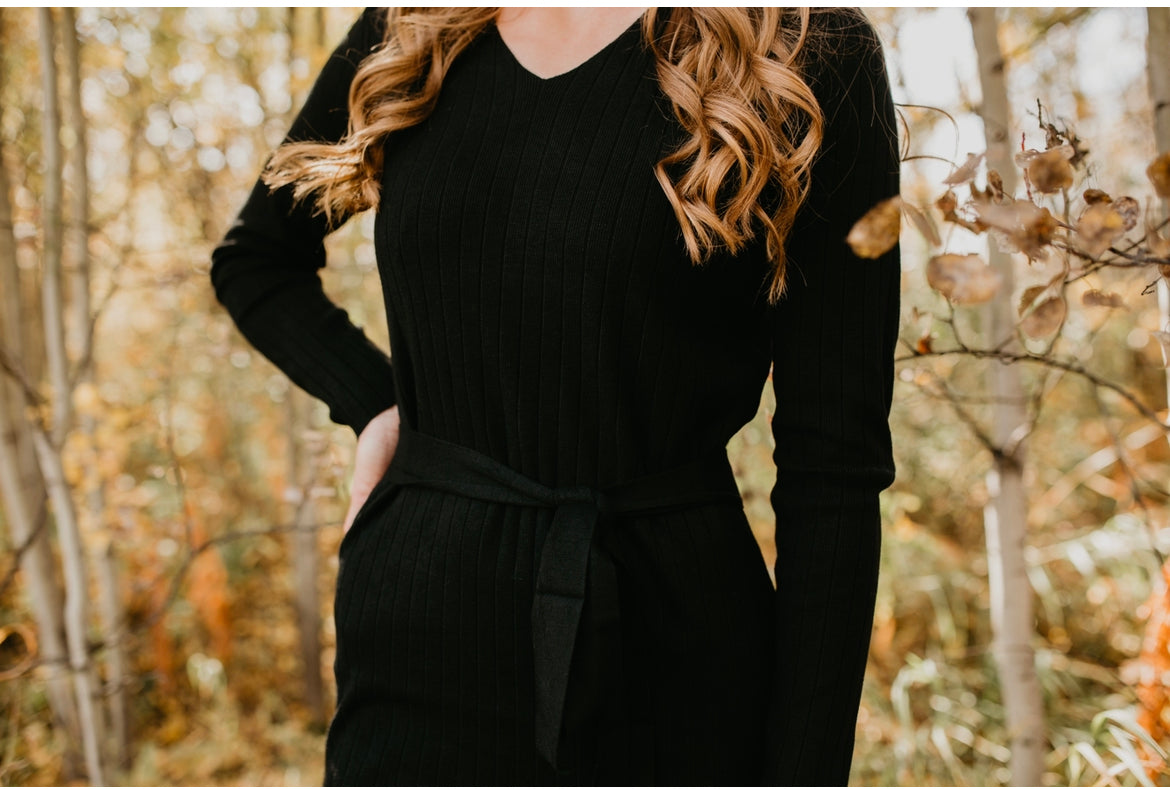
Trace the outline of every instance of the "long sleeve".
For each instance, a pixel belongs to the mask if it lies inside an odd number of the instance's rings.
[[[375,415],[395,404],[396,396],[390,361],[324,292],[318,270],[326,264],[324,238],[332,229],[322,215],[315,215],[309,201],[294,205],[289,186],[272,192],[258,180],[243,208],[212,256],[211,278],[217,296],[250,343],[306,391],[328,404],[333,421],[352,427],[358,434]],[[347,132],[349,87],[359,62],[382,38],[381,13],[367,9],[325,65],[286,140],[338,141]]]
[[[808,77],[827,119],[824,142],[814,169],[811,192],[790,235],[788,291],[773,313],[776,463],[779,475],[771,499],[776,513],[777,671],[769,723],[767,783],[846,785],[848,778],[875,600],[880,548],[879,492],[892,482],[894,472],[888,419],[894,377],[893,358],[898,326],[900,274],[897,247],[876,261],[856,258],[844,242],[851,225],[875,204],[899,192],[896,122],[881,50],[874,31],[859,13],[837,11],[813,17],[814,42]]]

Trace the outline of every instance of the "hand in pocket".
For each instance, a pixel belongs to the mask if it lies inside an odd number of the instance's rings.
[[[343,533],[348,532],[356,515],[376,485],[383,477],[393,458],[398,441],[400,421],[398,407],[394,406],[381,413],[369,422],[357,439],[354,468],[350,489],[350,504],[343,525]]]

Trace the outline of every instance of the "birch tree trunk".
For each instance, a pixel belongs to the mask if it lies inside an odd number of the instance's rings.
[[[0,138],[0,317],[3,333],[0,337],[0,346],[25,369],[26,374],[33,375],[26,322],[31,319],[26,301],[22,298],[23,286],[17,258],[17,250],[11,201],[11,184],[4,152],[5,146]],[[9,387],[8,400],[14,427],[18,466],[31,513],[36,509],[35,504],[43,499],[44,491],[29,433],[23,424],[23,396],[13,380],[7,379],[1,384]],[[0,47],[8,34],[4,17],[0,15]],[[6,75],[0,66],[0,97]]]
[[[14,381],[0,372],[0,497],[4,501],[4,520],[9,526],[12,546],[18,551],[28,605],[36,625],[49,702],[55,719],[65,732],[70,742],[76,742],[80,736],[76,706],[69,682],[63,620],[63,603],[46,528],[39,528],[35,514],[42,492],[41,486],[28,485],[28,479],[40,480],[27,427],[23,417],[23,395]],[[17,362],[23,362],[24,342],[20,280],[7,168],[4,163],[4,144],[0,139],[0,323],[3,351]],[[0,96],[5,75],[0,67]],[[4,29],[0,17],[0,36]]]
[[[321,670],[320,618],[320,600],[317,586],[319,563],[316,522],[316,503],[312,493],[316,469],[316,451],[310,438],[309,421],[311,402],[307,396],[294,386],[290,386],[287,402],[289,449],[288,459],[295,504],[293,549],[294,573],[302,666],[304,674],[304,697],[314,724],[323,725],[327,722]]]
[[[87,125],[81,99],[81,61],[75,10],[70,6],[63,9],[64,45],[71,145],[68,149],[71,207],[67,238],[71,264],[69,278],[70,307],[69,344],[79,365],[76,378],[79,386],[92,386],[94,382],[93,325],[91,301],[91,266],[89,246],[90,199],[89,195]],[[119,635],[123,615],[113,543],[108,537],[102,481],[96,461],[84,463],[85,479],[83,485],[88,522],[104,535],[93,554],[95,564],[109,687],[104,695],[115,764],[127,765],[129,757],[129,734],[127,712],[127,670],[124,646]],[[80,415],[79,425],[91,457],[97,461],[97,418],[91,411]]]
[[[34,443],[46,482],[56,522],[66,581],[65,619],[70,669],[73,675],[86,767],[90,783],[96,787],[104,784],[100,742],[100,725],[96,701],[98,693],[91,666],[87,638],[87,588],[83,548],[78,530],[70,492],[64,473],[59,452],[51,445],[49,436],[44,431],[33,431]]]
[[[61,131],[59,105],[58,72],[55,59],[55,21],[50,9],[40,7],[40,56],[42,67],[44,105],[42,112],[43,123],[42,130],[44,158],[42,305],[49,379],[53,390],[51,435],[53,446],[61,447],[71,419],[70,389],[64,332],[63,299],[61,284],[63,228],[62,194],[63,190]]]
[[[87,363],[90,353],[91,319],[89,235],[88,229],[90,204],[87,159],[88,154],[87,131],[81,96],[80,47],[76,31],[76,12],[71,6],[62,9],[63,48],[67,86],[66,97],[68,109],[68,162],[72,177],[70,181],[71,211],[67,234],[69,253],[69,293],[70,313],[68,345],[82,365],[79,377],[92,380],[92,364]]]
[[[1028,504],[1023,481],[1024,439],[1027,429],[1027,416],[1019,366],[992,362],[989,372],[989,387],[994,405],[992,439],[998,450],[987,480],[989,500],[984,512],[991,598],[993,645],[1010,738],[1012,785],[1039,786],[1042,782],[1046,738],[1043,705],[1036,671],[1032,638],[1034,630],[1033,593],[1028,580],[1025,553]],[[1004,60],[998,38],[997,8],[971,8],[968,12],[976,50],[982,95],[980,114],[985,128],[987,168],[1001,174],[1006,194],[1012,195],[1017,185],[1010,141],[1010,116]],[[1013,258],[989,242],[989,262],[1003,277],[1002,289],[987,311],[986,342],[989,347],[1015,342]]]
[[[47,430],[33,429],[33,442],[52,505],[65,577],[65,627],[70,669],[72,673],[88,779],[94,786],[104,783],[99,734],[100,726],[96,708],[97,689],[88,649],[88,596],[83,545],[60,453],[69,428],[71,391],[65,342],[61,280],[62,234],[62,178],[58,78],[55,57],[55,22],[52,9],[42,8],[38,10],[40,56],[43,78],[43,142],[45,157],[43,211],[44,223],[42,285],[46,348],[53,394],[51,427]]]
[[[1155,146],[1157,154],[1170,153],[1170,7],[1147,7],[1148,28],[1147,47],[1147,74],[1151,101],[1154,109],[1154,130]],[[1158,283],[1158,297],[1161,327],[1165,331],[1170,330],[1170,284],[1164,276]],[[1166,371],[1167,402],[1170,406],[1170,365]],[[1162,218],[1170,214],[1170,201],[1162,200]]]
[[[1159,153],[1170,152],[1170,48],[1170,7],[1147,7],[1148,28],[1147,51],[1147,66],[1150,94],[1154,109],[1154,124],[1156,148]]]

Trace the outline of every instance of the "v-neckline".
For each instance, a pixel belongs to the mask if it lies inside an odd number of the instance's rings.
[[[515,68],[528,78],[542,84],[549,84],[576,74],[602,58],[633,32],[639,30],[642,24],[644,14],[638,17],[634,22],[601,48],[584,60],[567,70],[544,78],[532,71],[521,62],[504,39],[496,24],[492,22],[490,26],[494,36]]]

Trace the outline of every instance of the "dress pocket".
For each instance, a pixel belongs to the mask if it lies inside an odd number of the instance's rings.
[[[354,520],[349,529],[343,536],[339,549],[339,555],[346,551],[347,547],[353,543],[358,533],[364,530],[368,522],[373,519],[377,512],[384,508],[384,502],[391,498],[393,492],[397,487],[390,479],[389,469],[376,484],[356,514]]]

